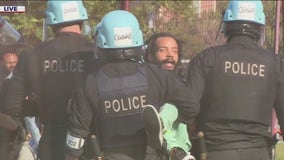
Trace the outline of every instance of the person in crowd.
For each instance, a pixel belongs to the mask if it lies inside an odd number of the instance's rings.
[[[160,108],[159,113],[155,108],[150,106],[146,106],[143,113],[145,124],[146,129],[151,129],[155,124],[159,124],[157,129],[163,129],[158,132],[154,133],[154,135],[148,135],[152,139],[156,139],[159,137],[157,133],[162,132],[165,142],[166,146],[158,146],[158,149],[164,147],[170,158],[172,160],[184,159],[182,160],[191,159],[195,159],[190,154],[191,144],[187,130],[187,124],[177,122],[178,112],[177,107],[171,104],[166,103]],[[182,41],[172,34],[165,32],[160,32],[152,35],[146,42],[147,47],[146,52],[146,56],[144,56],[144,61],[150,63],[156,64],[162,67],[163,69],[176,72],[177,74],[181,76],[182,70],[181,64],[182,50]],[[155,143],[155,140],[150,141]],[[179,152],[179,154],[172,154],[175,153]],[[153,132],[148,131],[152,134]],[[161,124],[158,123],[161,121]],[[156,119],[153,118],[156,117]]]
[[[88,20],[88,15],[82,1],[55,1],[51,0],[47,2],[47,9],[45,13],[45,23],[50,26],[54,34],[54,38],[49,39],[36,47],[30,52],[26,54],[25,62],[22,62],[22,74],[24,78],[25,89],[29,92],[26,96],[31,96],[35,100],[38,111],[39,120],[43,125],[43,130],[38,148],[38,157],[42,160],[61,160],[65,159],[64,148],[67,125],[68,112],[66,112],[70,97],[78,87],[82,85],[88,71],[92,69],[93,55],[93,45],[85,38],[81,34],[82,25],[84,21]]]
[[[190,97],[194,102],[192,106],[193,108],[200,106],[200,114],[197,121],[197,126],[205,135],[205,143],[208,151],[207,160],[218,160],[222,159],[241,160],[257,160],[261,159],[270,160],[268,148],[269,148],[271,137],[271,121],[273,106],[278,116],[280,127],[283,131],[284,125],[284,101],[283,97],[284,91],[284,72],[283,63],[280,56],[264,48],[258,44],[264,33],[265,19],[262,2],[260,1],[229,1],[223,20],[224,26],[223,31],[227,39],[226,44],[207,48],[190,61],[187,79],[187,85],[195,96]]]
[[[24,124],[22,116],[22,104],[24,93],[21,76],[20,76],[16,67],[18,64],[19,59],[18,54],[19,44],[18,42],[21,36],[4,18],[0,16],[1,22],[5,22],[0,31],[0,46],[1,50],[0,73],[0,117],[1,121],[0,126],[0,155],[1,159],[18,160],[35,160],[34,155],[28,144],[29,139],[25,131]]]
[[[131,12],[120,10],[116,10],[108,13],[103,17],[97,28],[95,33],[97,49],[96,53],[103,63],[98,70],[92,73],[88,76],[85,84],[72,99],[70,105],[70,125],[66,137],[66,152],[68,160],[78,159],[79,155],[83,152],[84,143],[90,134],[90,128],[95,128],[95,134],[99,142],[99,146],[103,156],[96,150],[95,154],[109,160],[125,160],[127,159],[144,160],[146,154],[147,136],[142,119],[142,112],[146,105],[151,105],[158,108],[166,102],[172,103],[179,107],[180,112],[179,116],[181,122],[185,122],[199,112],[196,108],[188,108],[191,102],[187,97],[190,93],[185,84],[176,74],[167,71],[155,65],[138,63],[144,53],[143,46],[144,45],[143,36],[140,26],[136,17]],[[159,137],[159,143],[163,143],[163,137]]]
[[[3,59],[6,71],[7,79],[7,77],[12,76],[14,70],[18,62],[18,57],[17,53],[16,53],[13,51],[8,51],[5,53],[3,53]]]
[[[13,71],[15,67],[18,62],[18,56],[15,52],[15,51],[10,48],[6,48],[2,49],[1,59],[1,61],[0,66],[1,64],[0,78],[1,80],[0,91],[2,86],[3,81],[4,81],[8,78],[12,77],[13,73]]]
[[[145,41],[145,45],[147,46],[146,50],[146,54],[147,55],[143,56],[143,61],[159,65],[163,68],[170,71],[175,71],[179,75],[183,77],[185,71],[182,67],[181,61],[182,57],[182,49],[183,41],[174,35],[170,33],[166,32],[160,32],[153,34],[150,38]]]
[[[15,160],[19,157],[19,153],[26,136],[24,126],[21,115],[23,95],[24,92],[23,85],[21,85],[21,77],[17,73],[15,69],[18,61],[17,51],[13,48],[17,48],[15,46],[11,46],[1,50],[2,59],[1,60],[2,67],[4,68],[4,78],[1,83],[2,86],[0,92],[0,107],[1,117],[7,117],[3,120],[12,126],[6,127],[4,126],[0,128],[0,156],[4,159]]]

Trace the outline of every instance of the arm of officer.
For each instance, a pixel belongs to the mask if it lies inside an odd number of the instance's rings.
[[[84,89],[80,89],[72,99],[70,103],[68,114],[69,116],[69,126],[66,137],[65,151],[66,151],[67,158],[75,159],[79,157],[82,153],[83,151],[83,147],[87,138],[89,134],[89,127],[91,123],[93,117],[93,113],[91,107],[89,99],[89,95],[87,93],[88,91]]]
[[[193,119],[199,112],[199,105],[198,101],[194,98],[192,98],[194,95],[185,84],[183,81],[175,80],[174,82],[170,82],[169,85],[173,86],[171,87],[172,89],[173,90],[168,92],[172,95],[168,95],[167,99],[168,103],[171,103],[178,107],[177,108],[179,112],[179,116],[178,119],[182,122],[186,124],[188,124],[192,118]],[[173,83],[177,87],[173,88],[172,87],[174,87]]]
[[[181,106],[179,110],[180,110],[180,117],[181,121],[190,120],[192,117],[190,113],[194,111],[194,116],[196,116],[200,110],[200,101],[203,94],[204,89],[205,85],[205,79],[206,75],[210,70],[211,66],[213,66],[214,62],[214,57],[210,56],[205,56],[207,52],[211,52],[211,50],[206,50],[201,53],[191,60],[188,66],[188,72],[186,80],[186,87],[183,95],[178,95],[181,96],[185,96],[187,105],[185,106]]]
[[[165,95],[165,102],[170,103],[176,106],[178,110],[179,114],[179,115],[178,119],[183,123],[188,124],[190,120],[196,116],[198,114],[199,110],[199,106],[196,100],[192,98],[190,98],[194,95],[192,93],[186,85],[182,78],[173,72],[165,71],[167,76],[168,77],[164,77],[166,83],[166,87],[162,87],[168,89],[164,91]]]
[[[283,61],[279,60],[281,61],[280,66],[279,78],[278,82],[276,98],[274,103],[274,107],[277,115],[278,121],[278,122],[280,126],[282,137],[284,137],[284,97],[283,99],[284,95],[284,65]]]
[[[18,126],[16,122],[17,121],[15,121],[8,115],[0,112],[0,127],[6,129],[10,131],[14,131],[16,130]]]

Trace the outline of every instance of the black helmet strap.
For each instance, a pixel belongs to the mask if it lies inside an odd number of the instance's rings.
[[[251,37],[257,41],[259,40],[262,35],[262,25],[255,23],[253,23],[245,21],[234,21],[230,22],[225,22],[225,28],[224,32],[226,36],[226,37],[230,38],[231,36],[240,35],[246,35]]]

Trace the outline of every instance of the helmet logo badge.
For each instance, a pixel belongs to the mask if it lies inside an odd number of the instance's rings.
[[[63,13],[62,16],[63,20],[66,21],[75,20],[79,18],[80,18],[79,10],[78,6],[76,2],[67,2],[69,3],[64,3],[61,5],[62,13]]]
[[[125,46],[132,45],[132,35],[131,28],[114,28],[114,45],[119,46]]]
[[[239,8],[238,19],[251,20],[255,20],[256,14],[256,4],[254,3],[249,3],[251,2],[243,3],[245,2],[239,4]]]

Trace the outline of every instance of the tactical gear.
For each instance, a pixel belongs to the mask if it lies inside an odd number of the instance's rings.
[[[225,34],[225,36],[230,37],[236,35],[247,35],[258,41],[264,33],[263,34],[264,29],[263,27],[265,24],[265,16],[263,10],[263,6],[261,1],[233,1],[233,0],[229,2],[228,7],[225,12],[223,19],[224,27],[223,26],[223,31]]]
[[[128,48],[139,47],[143,45],[144,44],[142,31],[141,31],[138,20],[136,18],[132,13],[126,11],[120,10],[115,10],[105,15],[95,30],[97,47],[102,48],[109,48],[107,49],[116,48]],[[119,18],[122,17],[124,18]]]

